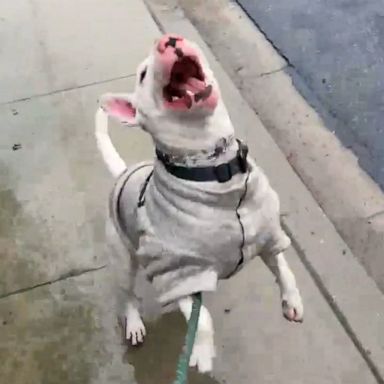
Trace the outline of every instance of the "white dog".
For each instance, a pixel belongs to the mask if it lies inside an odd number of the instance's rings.
[[[134,94],[106,94],[101,99],[101,106],[96,115],[96,135],[99,148],[110,171],[117,179],[110,201],[110,225],[108,235],[114,246],[117,261],[131,256],[129,286],[126,304],[126,335],[133,345],[143,341],[145,331],[134,292],[134,278],[138,267],[142,268],[146,276],[157,290],[159,303],[164,304],[176,301],[187,320],[190,316],[193,293],[215,290],[218,279],[224,279],[234,274],[253,257],[260,255],[275,275],[280,288],[284,316],[291,321],[303,321],[303,305],[294,277],[282,253],[291,243],[280,227],[278,197],[269,184],[265,175],[247,155],[247,146],[234,138],[234,129],[220,96],[219,88],[202,52],[194,44],[179,36],[165,35],[157,42],[147,58],[138,68],[136,85]],[[108,135],[108,115],[129,126],[138,125],[152,136],[156,149],[155,164],[138,164],[129,169],[116,151]],[[203,372],[211,370],[214,351],[212,319],[204,306],[199,321],[197,334],[190,363]]]

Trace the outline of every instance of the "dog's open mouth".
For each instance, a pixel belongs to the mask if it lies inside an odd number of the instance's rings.
[[[212,86],[206,84],[205,77],[198,59],[193,56],[183,56],[174,63],[171,70],[169,83],[163,88],[163,96],[166,102],[167,106],[176,109],[190,109],[194,103],[198,103],[207,99],[208,99],[212,92]]]

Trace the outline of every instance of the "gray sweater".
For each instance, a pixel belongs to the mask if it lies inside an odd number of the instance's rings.
[[[157,291],[159,301],[165,304],[196,292],[216,290],[217,279],[225,279],[235,273],[252,258],[263,253],[274,255],[284,251],[290,244],[290,240],[281,229],[279,214],[279,200],[264,174],[252,160],[248,160],[250,170],[245,174],[238,174],[226,183],[188,181],[176,178],[167,172],[161,162],[157,161],[153,164],[139,164],[127,170],[117,179],[110,198],[110,215],[117,229],[132,257],[136,257],[139,264]],[[145,201],[138,207],[141,192]]]

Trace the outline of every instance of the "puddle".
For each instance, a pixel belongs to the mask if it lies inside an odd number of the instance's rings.
[[[173,312],[164,315],[155,322],[146,324],[147,332],[147,336],[144,344],[137,348],[128,347],[125,359],[128,363],[133,365],[135,369],[135,378],[138,384],[172,384],[175,378],[176,367],[179,355],[183,346],[186,330],[186,323],[182,315],[178,312]],[[207,375],[200,374],[194,369],[189,369],[189,384],[219,384],[219,382]]]
[[[94,305],[82,300],[76,301],[66,300],[64,296],[57,292],[53,295],[46,289],[36,289],[25,294],[4,300],[0,303],[1,319],[0,331],[2,334],[0,342],[1,382],[17,384],[32,383],[77,383],[82,384],[89,383],[93,373],[94,360],[101,359],[99,350],[100,338],[95,322]]]
[[[3,268],[0,272],[0,296],[14,290],[35,284],[40,281],[44,281],[44,275],[40,272],[36,266],[36,260],[42,260],[49,251],[46,247],[47,243],[46,236],[41,235],[40,228],[38,224],[30,216],[26,215],[21,204],[16,198],[14,192],[10,189],[2,189],[0,185],[0,254]]]

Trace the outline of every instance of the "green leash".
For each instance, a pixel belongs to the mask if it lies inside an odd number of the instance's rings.
[[[187,333],[185,339],[185,344],[182,352],[179,358],[176,373],[176,378],[173,384],[186,384],[188,381],[188,371],[189,363],[195,339],[202,302],[202,293],[198,293],[193,295],[193,301],[191,315],[188,324]]]

